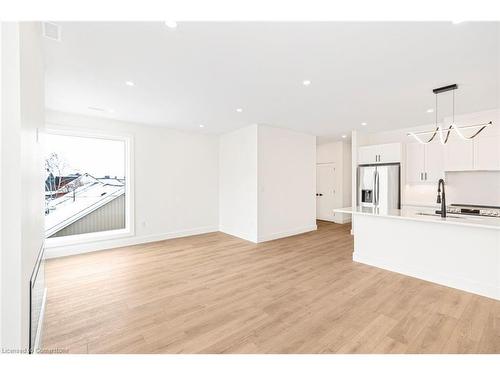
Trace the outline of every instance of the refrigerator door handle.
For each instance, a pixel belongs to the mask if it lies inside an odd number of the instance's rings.
[[[380,189],[379,182],[379,174],[377,170],[376,175],[376,203],[378,207],[380,201],[379,198],[379,193]]]
[[[373,191],[374,199],[373,197],[374,202],[374,206],[377,206],[378,204],[378,173],[376,169],[375,168],[374,175],[374,193]]]

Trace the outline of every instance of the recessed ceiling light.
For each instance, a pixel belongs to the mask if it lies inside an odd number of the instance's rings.
[[[362,126],[366,126],[368,124],[366,122],[362,122],[361,124]]]
[[[304,80],[303,83],[304,86],[309,86],[311,83],[311,81],[309,80]]]
[[[346,138],[348,136],[344,134],[345,135],[340,136],[343,138]]]
[[[429,108],[429,110],[428,108],[426,112],[429,113],[433,113],[434,111],[434,109],[433,108]]]
[[[135,86],[135,83],[132,81],[126,81],[125,83],[126,85],[131,87]]]
[[[116,112],[115,111],[114,109],[108,109],[108,112],[112,114]]]
[[[199,125],[200,128],[204,128],[204,125],[202,124]]]
[[[242,108],[237,108],[236,111],[237,112],[241,113],[243,110]]]
[[[177,28],[177,22],[175,21],[165,21],[165,25],[170,28],[174,29]]]

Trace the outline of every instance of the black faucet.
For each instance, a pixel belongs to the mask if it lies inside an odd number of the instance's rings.
[[[442,218],[446,218],[446,207],[445,188],[445,181],[441,178],[438,182],[437,201],[438,205],[440,203],[441,205],[441,209],[440,213]]]

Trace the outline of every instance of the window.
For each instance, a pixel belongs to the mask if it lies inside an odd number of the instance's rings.
[[[44,138],[45,153],[44,157],[45,163],[45,233],[48,245],[55,243],[81,242],[118,235],[131,234],[131,210],[129,157],[130,149],[129,139],[111,136],[72,134],[68,132],[48,131]]]

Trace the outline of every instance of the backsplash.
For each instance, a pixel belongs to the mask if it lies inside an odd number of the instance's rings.
[[[445,180],[446,182],[446,196],[447,204],[465,204],[495,206],[500,206],[500,171],[463,171],[459,172],[446,172]],[[421,185],[406,185],[404,189],[404,205],[436,206],[437,184],[423,184]]]
[[[500,171],[466,171],[462,172],[446,172],[446,180],[447,184],[450,188],[450,197],[448,202],[452,203],[484,205],[489,206],[500,206]]]

